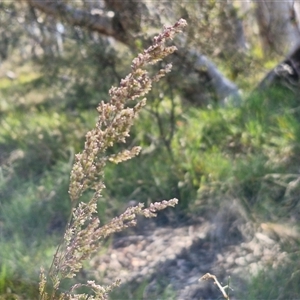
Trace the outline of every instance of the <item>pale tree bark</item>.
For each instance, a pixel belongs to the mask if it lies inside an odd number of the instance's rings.
[[[225,42],[226,50],[230,56],[234,55],[237,52],[244,51],[246,48],[246,41],[242,21],[238,14],[239,12],[237,7],[235,7],[233,1],[230,0],[225,2],[222,17],[222,24],[224,31],[223,31],[226,36]]]
[[[243,1],[235,2],[239,9],[239,15],[242,21],[242,24],[244,32],[244,37],[246,45],[247,50],[252,47],[254,43],[256,47],[257,45],[257,41],[259,38],[259,30],[257,22],[257,17],[255,8],[256,4],[253,3],[253,0],[245,0]]]
[[[287,92],[291,92],[298,97],[300,88],[300,47],[298,47],[281,62],[267,74],[258,86],[256,90],[261,92],[266,91],[273,87],[278,87],[285,88]]]
[[[240,95],[238,87],[232,82],[225,77],[218,69],[216,65],[212,62],[205,56],[198,53],[194,51],[190,51],[189,55],[195,58],[194,65],[195,71],[201,72],[204,68],[211,79],[211,84],[215,91],[216,96],[219,101],[221,105],[231,104],[238,105],[240,101]]]
[[[285,55],[295,49],[300,44],[300,33],[298,25],[299,20],[297,14],[295,7],[295,0],[275,1],[261,0],[255,1],[253,0],[256,6],[256,16],[259,28],[263,48],[266,55],[270,54],[274,51],[278,54]]]
[[[300,30],[300,21],[299,23],[300,17],[300,2],[298,1],[294,1],[294,5],[293,5],[296,17],[298,27]]]

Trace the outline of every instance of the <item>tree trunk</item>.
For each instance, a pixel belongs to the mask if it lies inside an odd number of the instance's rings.
[[[265,55],[270,55],[273,51],[281,55],[285,55],[294,49],[299,45],[300,36],[297,16],[294,5],[295,0],[277,1],[258,0],[260,1],[254,1],[256,5],[256,16],[259,27],[260,35],[263,48]]]
[[[295,97],[299,98],[300,90],[300,46],[290,54],[281,62],[266,75],[255,90],[256,91],[266,93],[275,88],[280,89],[285,89],[285,98],[289,94]]]

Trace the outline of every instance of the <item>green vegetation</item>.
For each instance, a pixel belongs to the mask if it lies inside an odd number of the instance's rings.
[[[107,221],[122,211],[130,200],[147,203],[177,197],[180,201],[176,211],[187,216],[200,214],[205,211],[215,211],[227,199],[238,199],[256,221],[263,222],[290,221],[300,215],[299,195],[288,191],[288,187],[297,180],[299,171],[300,127],[299,103],[297,99],[285,90],[276,89],[266,93],[252,94],[244,98],[240,107],[220,107],[214,104],[201,109],[183,105],[178,101],[173,102],[167,97],[155,97],[159,93],[155,89],[149,110],[140,114],[126,146],[141,145],[144,149],[138,157],[120,165],[108,164],[105,174],[106,191],[99,203],[101,221]],[[84,71],[81,66],[68,66],[75,69],[75,74],[65,88],[62,80],[54,83],[41,68],[29,68],[12,82],[5,78],[0,78],[0,199],[0,299],[36,299],[38,294],[37,284],[40,265],[48,266],[65,227],[70,209],[68,193],[69,178],[74,155],[81,150],[86,131],[94,126],[96,114],[95,105],[107,91],[111,83],[110,79],[99,87],[100,67],[91,70],[92,76],[87,72],[96,61],[91,60]],[[292,299],[300,294],[299,277],[299,263],[296,267],[292,262],[299,261],[299,252],[294,252],[290,263],[283,267],[262,272],[250,282],[247,291],[248,299]],[[169,287],[159,295],[160,299],[170,299],[175,296],[173,290]],[[132,297],[142,298],[143,282]],[[122,74],[126,72],[125,66],[119,65],[118,73]],[[58,76],[60,71],[58,66],[51,74]],[[73,59],[69,58],[64,64],[69,64]],[[11,66],[17,72],[19,66]],[[170,127],[174,127],[174,133],[170,133]],[[118,144],[114,150],[121,150]],[[101,52],[96,55],[108,55]],[[292,245],[289,251],[295,251]]]
[[[297,255],[292,257],[293,258],[293,262],[274,270],[275,269],[270,268],[261,272],[256,276],[248,287],[249,293],[246,299],[248,300],[261,299],[271,300],[274,299],[297,299],[299,296],[299,282],[300,278],[299,269],[299,252]]]

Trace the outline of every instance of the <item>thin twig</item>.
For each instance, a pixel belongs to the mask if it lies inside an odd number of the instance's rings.
[[[199,280],[199,281],[202,280],[206,280],[213,279],[215,284],[216,284],[222,293],[224,298],[230,300],[229,296],[228,295],[225,290],[225,288],[228,288],[228,285],[223,287],[222,286],[217,279],[217,277],[216,276],[209,273],[206,273],[206,274],[202,276]]]

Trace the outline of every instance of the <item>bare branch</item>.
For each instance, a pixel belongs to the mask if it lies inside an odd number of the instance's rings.
[[[33,7],[47,14],[51,15],[68,23],[72,25],[80,26],[87,29],[98,32],[105,35],[114,37],[116,39],[124,43],[124,36],[126,36],[125,32],[121,32],[120,27],[118,31],[114,26],[114,15],[101,10],[93,11],[87,11],[75,8],[71,6],[61,2],[46,1],[34,0],[23,0]]]
[[[198,53],[192,50],[190,54],[196,58],[194,66],[195,70],[201,70],[206,69],[208,74],[212,80],[212,84],[215,89],[218,99],[222,104],[227,104],[228,98],[235,104],[238,104],[240,101],[240,96],[238,87],[231,81],[222,74],[218,69],[216,65],[205,56]]]

